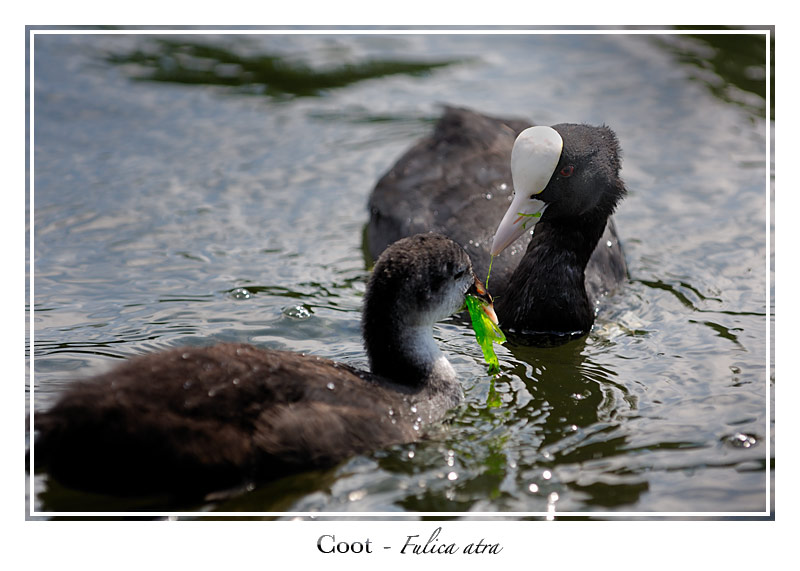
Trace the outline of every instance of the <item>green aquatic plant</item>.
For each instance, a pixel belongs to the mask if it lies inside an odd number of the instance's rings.
[[[493,377],[491,378],[489,390],[487,396],[486,405],[490,408],[498,408],[502,406],[502,399],[496,389],[495,384],[495,378]]]
[[[534,218],[540,218],[542,214],[542,212],[527,213],[518,212],[517,214],[521,217]],[[528,221],[526,220],[523,224],[523,228],[526,229]]]
[[[499,372],[499,362],[493,348],[493,343],[503,343],[506,339],[503,333],[487,314],[484,308],[488,303],[484,300],[468,295],[466,298],[466,305],[469,312],[476,338],[482,350],[485,360],[489,366],[488,373],[495,374]]]

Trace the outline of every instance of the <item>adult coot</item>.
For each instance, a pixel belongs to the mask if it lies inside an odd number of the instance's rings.
[[[362,316],[363,337],[372,372],[317,357],[238,344],[223,344],[202,348],[180,348],[133,359],[107,373],[75,384],[48,412],[35,415],[36,437],[34,455],[36,466],[69,487],[121,495],[157,493],[192,496],[314,468],[330,466],[354,454],[417,439],[461,399],[461,389],[454,370],[433,339],[433,324],[462,308],[466,294],[490,301],[475,277],[466,251],[449,239],[433,233],[402,239],[382,253],[367,284]],[[484,310],[493,317],[490,303]]]
[[[587,333],[594,321],[597,299],[623,281],[627,275],[625,260],[611,215],[627,191],[620,177],[620,148],[614,132],[606,126],[565,124],[529,129],[529,122],[489,117],[466,109],[447,107],[431,135],[414,145],[378,182],[369,200],[370,218],[367,230],[368,251],[376,258],[389,243],[403,236],[429,230],[447,235],[467,249],[479,276],[487,276],[491,254],[499,254],[493,260],[489,288],[495,298],[497,315],[505,332],[569,335]]]

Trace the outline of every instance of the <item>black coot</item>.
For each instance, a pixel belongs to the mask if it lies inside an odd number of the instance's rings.
[[[433,324],[463,307],[465,294],[487,297],[474,277],[470,260],[464,249],[441,235],[429,234],[402,239],[382,253],[369,280],[362,313],[363,336],[372,372],[313,356],[226,343],[206,348],[181,348],[132,359],[105,374],[74,384],[49,412],[35,415],[35,466],[70,487],[119,495],[158,493],[192,496],[309,469],[330,466],[356,453],[419,439],[427,427],[460,401],[461,389],[456,373],[433,339]]]
[[[582,334],[590,329],[595,317],[597,299],[627,279],[626,263],[611,215],[627,191],[620,177],[620,147],[611,128],[569,123],[531,129],[526,121],[488,117],[466,109],[446,108],[432,135],[418,142],[380,179],[371,196],[367,238],[369,253],[375,258],[391,242],[403,236],[430,230],[449,236],[468,251],[478,276],[487,276],[491,254],[495,254],[488,286],[496,301],[496,309],[502,328],[511,333]]]

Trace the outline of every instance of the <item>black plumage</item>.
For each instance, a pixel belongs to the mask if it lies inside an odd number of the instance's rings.
[[[433,323],[462,308],[465,293],[479,296],[469,258],[462,248],[443,236],[429,234],[405,239],[387,249],[378,261],[369,282],[363,308],[363,333],[372,373],[318,357],[237,344],[175,349],[131,359],[103,375],[75,383],[48,412],[35,414],[35,466],[69,487],[118,495],[165,493],[186,498],[305,470],[329,467],[351,455],[418,439],[461,399],[461,388],[454,371],[432,338]]]
[[[571,334],[588,332],[595,318],[595,300],[616,287],[627,277],[627,267],[611,214],[627,192],[620,176],[620,147],[611,128],[572,124],[553,125],[563,140],[563,150],[548,185],[535,197],[548,205],[532,232],[524,235],[495,257],[488,286],[495,298],[500,325],[509,332]],[[517,135],[531,125],[524,120],[492,118],[466,109],[447,107],[432,133],[412,147],[378,182],[369,200],[370,218],[367,230],[368,251],[375,257],[392,241],[406,235],[429,230],[447,235],[463,246],[471,256],[477,276],[485,276],[489,268],[492,239],[514,193],[510,163],[511,150]]]

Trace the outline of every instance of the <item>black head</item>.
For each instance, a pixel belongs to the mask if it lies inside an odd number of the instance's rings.
[[[438,234],[428,233],[402,239],[389,246],[381,255],[372,272],[365,295],[363,324],[366,332],[367,324],[374,318],[383,320],[385,328],[392,321],[414,324],[433,323],[454,313],[463,305],[464,295],[474,281],[471,262],[463,248],[448,238]]]
[[[626,191],[623,183],[619,176],[621,164],[621,151],[616,135],[609,127],[580,124],[559,124],[551,127],[561,135],[563,142],[562,152],[553,174],[544,190],[534,197],[548,205],[543,215],[549,219],[579,216],[596,213],[604,218],[610,215]]]
[[[555,221],[580,218],[580,222],[566,222],[575,230],[589,222],[592,226],[603,226],[626,191],[619,174],[621,161],[619,144],[613,131],[605,126],[598,127],[582,124],[559,124],[552,127],[539,126],[526,129],[516,139],[511,156],[511,168],[514,185],[514,198],[496,231],[490,252],[495,256],[542,220]]]
[[[362,315],[362,333],[372,372],[405,384],[416,385],[431,377],[441,354],[436,346],[432,329],[434,323],[456,312],[463,307],[466,293],[475,283],[470,260],[463,248],[444,236],[428,233],[402,239],[389,246],[378,259],[367,286]],[[445,368],[449,374],[454,374],[448,363]]]

